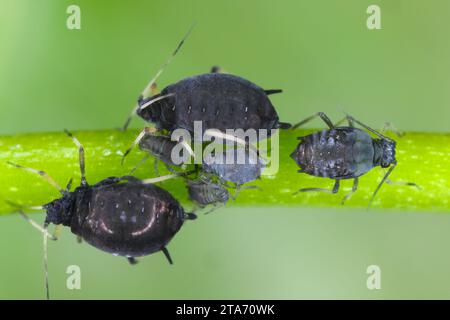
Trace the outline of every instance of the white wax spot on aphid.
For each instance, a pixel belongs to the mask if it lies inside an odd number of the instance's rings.
[[[103,151],[103,155],[106,156],[108,156],[112,154],[112,152],[110,150],[106,149]]]
[[[119,150],[117,150],[116,153],[118,155],[123,156],[123,152]]]

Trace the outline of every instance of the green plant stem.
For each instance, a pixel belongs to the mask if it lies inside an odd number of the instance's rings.
[[[64,133],[36,133],[0,137],[0,214],[7,214],[15,211],[3,200],[9,200],[25,205],[41,205],[50,201],[58,196],[58,192],[37,175],[9,166],[7,161],[46,171],[64,187],[70,178],[74,178],[74,186],[79,184],[78,150]],[[397,138],[397,155],[398,165],[391,176],[393,181],[410,181],[419,184],[421,190],[409,186],[387,185],[383,186],[373,204],[373,208],[383,208],[407,211],[438,212],[450,212],[450,134],[416,133],[410,132],[401,138]],[[289,156],[298,143],[296,138],[312,131],[293,130],[280,133],[280,167],[278,173],[272,176],[266,176],[248,185],[257,185],[260,189],[242,190],[236,201],[229,200],[229,205],[274,206],[308,206],[341,207],[341,199],[351,190],[352,180],[342,181],[339,194],[331,194],[310,192],[293,195],[299,188],[312,187],[332,188],[334,182],[330,179],[313,177],[296,172],[299,168]],[[107,177],[126,175],[146,155],[136,148],[126,160],[125,165],[121,165],[122,152],[127,149],[137,134],[136,129],[125,132],[110,130],[108,131],[82,131],[73,133],[84,145],[86,153],[86,171],[88,182],[95,183]],[[344,208],[357,207],[367,207],[372,194],[385,171],[378,167],[361,177],[358,191],[345,203]],[[188,200],[183,178],[176,178],[160,183],[187,207],[192,206]],[[152,158],[134,173],[139,178],[155,177]],[[160,174],[166,174],[164,167],[160,164]]]

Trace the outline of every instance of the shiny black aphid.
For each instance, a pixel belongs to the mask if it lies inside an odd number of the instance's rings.
[[[274,107],[268,98],[268,94],[274,91],[266,91],[249,81],[235,75],[216,73],[209,73],[186,78],[163,89],[161,93],[138,101],[139,105],[136,113],[145,120],[154,123],[158,129],[164,129],[170,132],[181,127],[193,133],[194,129],[194,121],[202,121],[203,132],[209,129],[216,129],[224,132],[227,129],[267,129],[270,136],[270,129],[289,128],[289,124],[281,123]]]
[[[280,122],[275,109],[267,95],[281,92],[281,90],[266,90],[245,79],[234,75],[218,73],[221,68],[213,67],[211,73],[198,75],[186,78],[166,87],[157,95],[154,89],[156,81],[166,67],[170,63],[181,47],[191,30],[188,31],[169,59],[157,73],[143,91],[133,112],[137,114],[146,121],[154,123],[158,129],[165,129],[170,133],[174,130],[180,128],[193,132],[194,128],[194,121],[202,121],[202,130],[212,129],[224,130],[229,129],[269,129],[268,135],[270,135],[270,129],[289,128],[290,124]],[[130,119],[129,117],[124,127],[128,126]]]
[[[221,206],[225,205],[231,196],[230,195],[225,185],[220,183],[213,182],[212,179],[202,178],[196,180],[187,180],[187,187],[190,200],[197,204],[200,208],[204,208],[210,205],[214,205],[214,208],[205,213],[209,213],[214,210]]]
[[[72,232],[93,246],[103,251],[116,255],[126,257],[132,264],[136,263],[135,257],[145,256],[161,250],[171,264],[172,261],[166,246],[181,227],[186,219],[195,219],[195,215],[191,213],[185,213],[178,201],[169,192],[151,183],[164,180],[159,178],[142,181],[131,176],[107,178],[93,185],[88,184],[85,177],[84,149],[77,139],[67,132],[79,148],[80,159],[81,185],[71,192],[70,185],[65,189],[61,188],[53,179],[44,172],[16,165],[14,166],[39,174],[60,190],[61,197],[43,206],[47,213],[44,225],[45,235],[49,224],[61,225],[70,227]]]
[[[234,183],[237,186],[259,179],[265,166],[262,159],[253,151],[250,149],[244,150],[242,161],[238,161],[239,154],[237,149],[227,149],[223,151],[221,156],[209,154],[204,157],[201,170],[206,173],[212,174],[218,177],[220,180]],[[226,161],[227,157],[230,159],[235,159],[227,163]]]
[[[388,177],[397,164],[395,156],[396,142],[362,123],[349,116],[345,117],[349,124],[349,127],[336,127],[324,113],[320,112],[294,125],[293,130],[318,116],[328,125],[329,129],[298,138],[300,142],[291,156],[301,168],[300,172],[319,177],[334,179],[335,183],[332,190],[319,188],[308,188],[300,189],[299,192],[314,191],[337,193],[340,185],[340,180],[347,179],[354,179],[352,191],[343,198],[342,204],[358,189],[358,178],[377,165],[389,169],[373,194],[369,206],[384,182],[390,183]],[[378,137],[374,138],[365,131],[354,127],[354,122]],[[416,185],[413,183],[404,183],[408,185]]]

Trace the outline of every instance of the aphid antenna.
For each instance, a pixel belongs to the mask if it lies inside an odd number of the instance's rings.
[[[43,248],[44,270],[44,277],[46,296],[47,301],[50,299],[48,277],[48,239],[57,241],[61,230],[61,225],[57,225],[55,228],[55,234],[51,235],[48,231],[48,226],[50,224],[46,221],[43,226],[42,226],[34,220],[29,217],[23,210],[24,208],[36,210],[40,210],[44,209],[43,206],[33,206],[25,207],[9,200],[5,200],[10,206],[15,207],[20,215],[32,226],[36,229],[43,234]]]
[[[25,209],[34,210],[44,210],[43,206],[23,206],[14,202],[9,200],[5,200],[6,203],[17,210],[17,211],[22,217],[26,221],[33,227],[43,234],[45,233],[44,228],[38,223],[34,220],[29,217],[24,211]],[[58,239],[54,236],[49,235],[49,236],[52,240],[56,240]]]
[[[151,89],[161,75],[165,69],[172,61],[183,45],[185,41],[189,36],[196,24],[195,21],[190,27],[175,49],[164,64],[160,68],[144,89],[140,95],[144,98],[150,96]],[[126,121],[123,127],[123,131],[125,131],[130,123],[132,118],[136,113],[139,108],[139,104],[136,104]]]
[[[62,194],[66,194],[66,190],[61,187],[52,177],[45,172],[40,170],[38,170],[31,168],[25,167],[14,163],[10,161],[7,161],[7,164],[22,170],[27,171],[40,176]]]
[[[137,110],[141,110],[145,109],[150,106],[156,102],[161,100],[175,95],[174,93],[170,93],[168,94],[159,96],[154,99],[148,101],[140,106],[139,106]]]
[[[346,117],[349,122],[349,124],[354,122],[355,123],[356,123],[362,127],[378,137],[383,140],[386,140],[391,142],[395,142],[395,141],[379,132],[380,131],[375,130],[349,115],[347,114],[346,113]]]

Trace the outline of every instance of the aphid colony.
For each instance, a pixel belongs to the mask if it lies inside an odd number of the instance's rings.
[[[273,129],[289,129],[291,125],[280,121],[276,111],[268,96],[282,91],[277,89],[265,90],[244,78],[219,72],[220,68],[215,67],[208,73],[186,78],[164,88],[160,93],[156,93],[156,81],[184,43],[188,32],[169,59],[142,92],[132,113],[154,124],[156,128],[145,128],[137,137],[130,148],[124,154],[124,158],[136,146],[154,156],[156,178],[140,180],[130,175],[119,177],[108,177],[93,184],[88,183],[85,176],[84,149],[81,143],[70,132],[66,133],[78,147],[81,184],[71,192],[71,183],[64,189],[45,172],[25,167],[20,164],[11,165],[40,175],[59,190],[61,197],[47,204],[32,208],[46,210],[46,218],[43,228],[23,213],[24,208],[14,204],[24,218],[43,233],[47,297],[49,297],[47,275],[47,239],[57,239],[47,231],[49,224],[56,224],[55,235],[62,226],[70,227],[72,233],[96,248],[112,254],[124,257],[132,264],[137,263],[136,258],[161,251],[170,263],[172,262],[167,246],[187,220],[193,220],[199,212],[208,213],[236,198],[240,190],[256,188],[247,184],[260,178],[265,166],[265,160],[252,145],[252,141],[246,141],[228,133],[227,129],[265,130],[269,133],[264,137],[258,136],[256,140],[270,137]],[[294,129],[319,116],[330,128],[299,138],[300,142],[291,155],[300,167],[299,172],[335,180],[334,189],[304,188],[298,192],[316,191],[338,193],[340,180],[353,179],[354,183],[351,193],[344,198],[343,203],[358,187],[358,178],[377,165],[389,169],[373,194],[371,202],[396,165],[394,141],[347,115],[348,127],[334,126],[325,114],[319,113],[295,125]],[[220,151],[210,154],[188,171],[183,163],[177,163],[172,156],[174,149],[180,147],[191,157],[196,157],[190,146],[195,142],[195,121],[202,123],[202,134],[222,139]],[[195,205],[194,212],[187,212],[169,191],[154,184],[172,178],[177,178],[185,181],[189,197]],[[170,135],[180,128],[194,134],[194,139],[173,141]],[[235,158],[238,149],[243,150],[244,161],[220,162],[215,158]],[[172,174],[158,177],[158,161],[162,162]],[[355,128],[356,123],[366,130]],[[128,126],[131,116],[126,122],[124,129]]]

